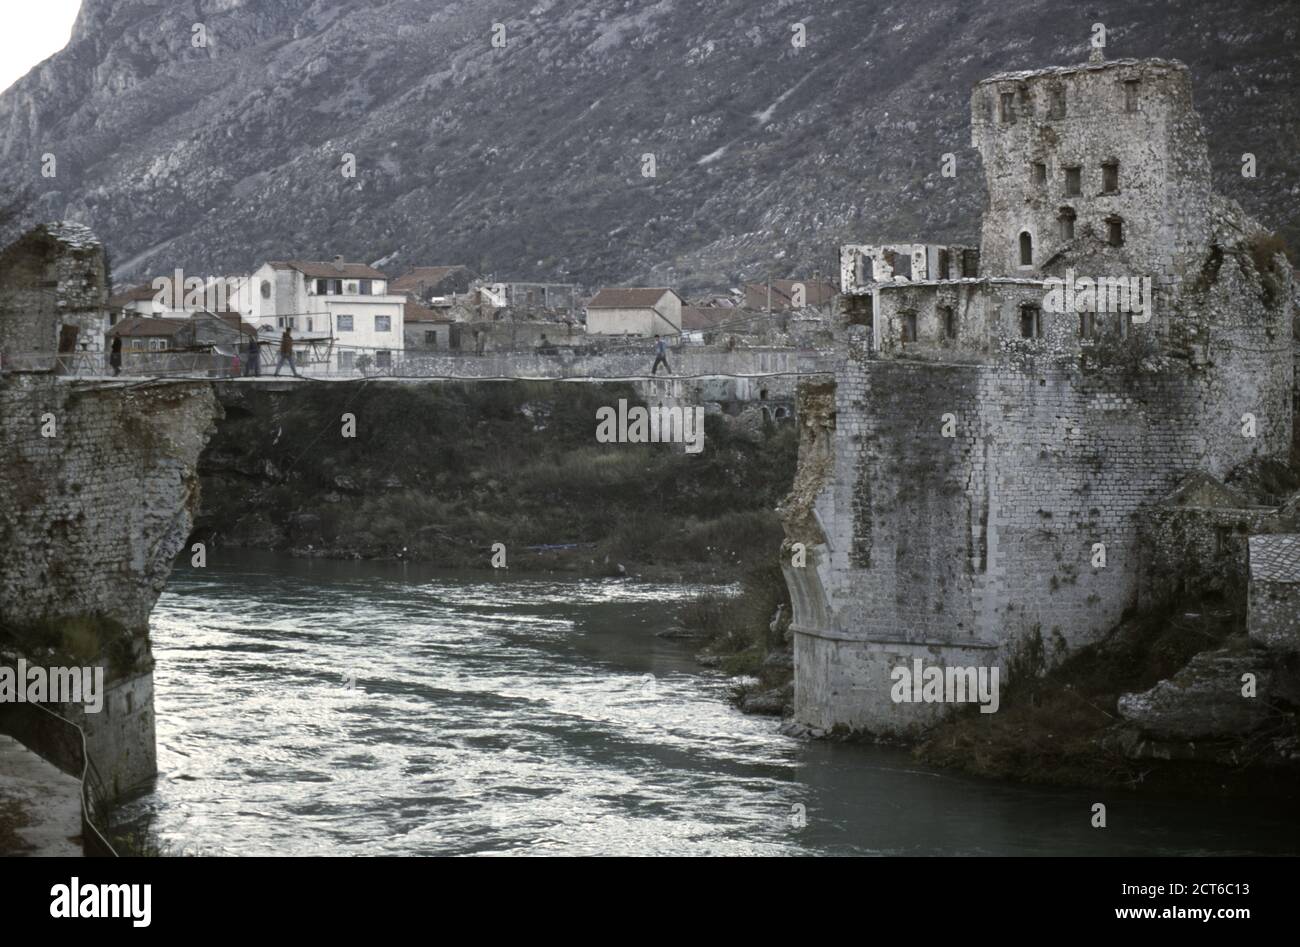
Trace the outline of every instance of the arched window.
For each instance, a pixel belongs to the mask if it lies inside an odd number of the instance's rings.
[[[1020,265],[1025,266],[1030,266],[1033,262],[1033,243],[1031,235],[1026,231],[1020,233],[1019,240],[1019,251]]]
[[[1075,224],[1077,216],[1073,208],[1067,206],[1061,208],[1058,212],[1059,235],[1061,240],[1073,240],[1075,237]]]

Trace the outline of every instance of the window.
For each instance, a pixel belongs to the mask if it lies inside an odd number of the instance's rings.
[[[340,370],[347,372],[354,370],[355,352],[340,352],[338,360]]]
[[[424,342],[431,347],[436,348],[437,346],[437,334],[436,330],[426,330],[424,334]]]
[[[961,269],[961,275],[965,278],[972,278],[978,276],[978,250],[969,249],[962,252]]]
[[[1095,313],[1089,311],[1079,312],[1079,337],[1085,340],[1094,338],[1096,333]]]
[[[1058,120],[1066,118],[1066,100],[1064,88],[1056,87],[1051,90],[1049,102],[1049,119]]]
[[[935,278],[942,279],[949,279],[950,255],[948,250],[945,248],[939,250],[938,255],[938,264],[937,262],[938,272]]]
[[[391,352],[388,350],[381,349],[376,351],[375,356],[375,363],[378,368],[391,368]],[[386,317],[376,317],[379,318],[388,318]]]
[[[313,321],[313,317],[309,316],[306,319],[306,331],[309,332],[313,331],[314,322]]]
[[[917,338],[917,314],[912,311],[906,311],[900,314],[902,333],[902,343],[916,342]]]
[[[358,288],[358,295],[373,295],[373,280],[367,279],[363,279],[359,281]]]
[[[375,315],[375,332],[387,332],[391,331],[391,316],[385,315]]]
[[[1102,164],[1102,193],[1116,193],[1119,189],[1118,168],[1119,166],[1117,161],[1109,161]]]
[[[264,299],[271,299],[271,283],[267,280],[261,280],[260,291],[261,297]]]
[[[1047,168],[1045,162],[1033,162],[1031,166],[1031,180],[1034,186],[1045,186],[1047,179]]]
[[[956,316],[954,308],[949,306],[941,306],[937,309],[940,322],[943,328],[944,337],[949,340],[955,340],[957,335],[957,327]]]
[[[354,331],[354,317],[350,315],[341,314],[337,316],[337,330],[341,332],[349,332]]]
[[[343,288],[342,280],[321,278],[315,281],[317,295],[338,295],[342,294]]]
[[[885,261],[889,266],[893,276],[912,279],[912,258],[910,253],[897,253],[891,250],[886,250],[884,254]]]
[[[1021,266],[1031,266],[1033,263],[1033,243],[1031,235],[1027,232],[1022,232],[1019,237],[1019,258]]]
[[[1075,225],[1077,217],[1076,213],[1071,207],[1062,207],[1058,213],[1059,236],[1061,240],[1073,240],[1075,237]]]
[[[1119,217],[1115,216],[1106,219],[1106,224],[1107,242],[1109,246],[1116,247],[1122,246],[1124,242],[1123,227],[1123,220]]]
[[[1125,80],[1124,85],[1124,95],[1125,111],[1130,113],[1138,111],[1138,90],[1139,84],[1138,80]]]
[[[1015,92],[1001,92],[999,100],[999,118],[1002,123],[1015,123],[1014,106]]]
[[[1077,167],[1070,167],[1065,169],[1065,191],[1068,196],[1076,196],[1082,194],[1081,181],[1081,168]]]
[[[1020,333],[1022,338],[1031,339],[1039,339],[1041,332],[1041,310],[1036,306],[1026,304],[1021,306],[1020,313]]]

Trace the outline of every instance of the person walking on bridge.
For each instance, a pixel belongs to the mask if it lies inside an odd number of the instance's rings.
[[[294,356],[293,341],[290,329],[286,327],[281,337],[279,355],[275,372],[275,376],[280,375],[280,370],[283,365],[287,361],[292,373],[296,377],[300,377],[297,372],[294,363]]]
[[[249,340],[246,352],[246,358],[244,364],[244,377],[256,377],[260,376],[260,348],[259,341],[256,335],[252,335]]]
[[[112,341],[109,358],[109,363],[114,376],[120,375],[122,360],[122,340],[120,335],[115,335]]]
[[[672,375],[671,368],[666,359],[667,343],[659,335],[655,335],[655,358],[652,369],[652,375],[657,374],[657,370],[660,364],[664,366],[668,374]]]

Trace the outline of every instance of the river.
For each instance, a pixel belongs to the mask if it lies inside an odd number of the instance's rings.
[[[727,703],[725,677],[695,665],[692,643],[656,637],[698,587],[534,576],[453,573],[402,563],[308,561],[223,550],[202,569],[178,566],[153,614],[159,777],[155,789],[124,807],[121,815],[150,829],[171,851],[237,855],[396,854],[1119,854],[1295,853],[1296,821],[1281,807],[1138,797],[1126,794],[1048,789],[978,780],[915,765],[903,751],[866,746],[802,742],[779,734],[777,719],[742,716]],[[1108,805],[1108,828],[1091,828],[1091,805]]]

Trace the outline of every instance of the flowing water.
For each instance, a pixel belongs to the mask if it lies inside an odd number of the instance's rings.
[[[1299,849],[1295,819],[1286,811],[1253,804],[1149,799],[1114,793],[1063,791],[981,781],[916,766],[903,751],[803,742],[778,734],[776,719],[743,716],[726,702],[727,679],[695,665],[692,643],[656,637],[698,587],[563,578],[450,573],[404,564],[301,561],[265,554],[240,554],[234,564],[177,568],[153,615],[159,778],[153,791],[129,804],[122,814],[152,829],[171,850],[215,854],[804,854],[1127,854],[1294,853]],[[1108,805],[1108,828],[1091,828],[1091,805]]]

